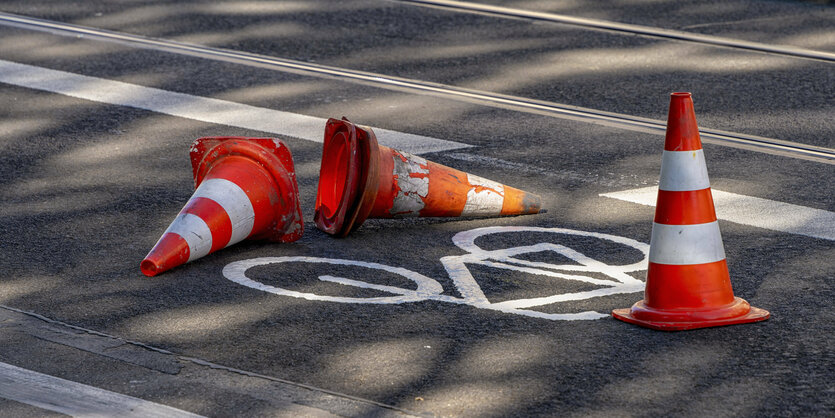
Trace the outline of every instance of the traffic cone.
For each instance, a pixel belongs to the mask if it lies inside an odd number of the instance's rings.
[[[298,190],[291,153],[281,140],[269,138],[210,137],[197,139],[192,145],[190,154],[196,191],[140,265],[141,271],[147,276],[152,276],[248,238],[287,242],[298,240],[303,234],[303,223],[298,196]]]
[[[768,311],[750,306],[747,301],[734,296],[727,266],[723,244],[717,220],[701,143],[690,93],[672,93],[670,105],[655,216],[652,230],[647,278],[644,299],[634,304],[630,309],[615,309],[612,314],[617,319],[649,328],[672,331],[755,322],[768,319],[770,315]]]
[[[532,214],[538,213],[541,205],[540,197],[514,188],[426,160],[422,158],[378,144],[373,130],[356,126],[346,119],[340,120],[331,118],[326,124],[323,153],[315,210],[314,220],[318,228],[334,236],[343,237],[358,227],[368,218],[490,216]]]

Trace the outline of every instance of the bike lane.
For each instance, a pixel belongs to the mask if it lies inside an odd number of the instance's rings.
[[[599,196],[606,193],[647,186],[657,180],[661,139],[632,132],[492,109],[467,108],[473,122],[461,125],[437,123],[436,99],[416,98],[416,116],[410,122],[372,115],[373,110],[355,110],[360,119],[376,117],[374,126],[422,125],[419,134],[480,146],[475,150],[432,153],[424,157],[543,195],[547,214],[495,219],[371,220],[347,239],[334,239],[313,228],[309,208],[304,239],[292,244],[242,243],[150,280],[140,275],[137,264],[192,192],[186,151],[191,140],[204,135],[265,135],[258,131],[194,121],[4,86],[15,100],[5,105],[7,113],[32,123],[15,125],[4,183],[4,212],[11,226],[2,235],[11,248],[3,255],[9,276],[3,280],[3,303],[226,365],[424,411],[455,415],[565,412],[650,411],[673,413],[719,404],[739,412],[749,407],[763,411],[810,397],[822,408],[827,402],[801,389],[782,389],[787,378],[825,395],[828,382],[819,372],[832,362],[825,339],[832,327],[825,310],[830,292],[832,242],[731,223],[721,225],[736,295],[773,311],[774,319],[765,323],[671,335],[635,328],[602,315],[610,310],[629,306],[640,298],[641,264],[649,240],[653,208]],[[712,179],[724,190],[826,209],[829,201],[819,196],[832,170],[825,166],[713,146],[706,149]],[[291,138],[304,204],[311,209],[318,172],[319,145]],[[276,295],[236,283],[243,272],[224,274],[225,269],[256,260],[285,260],[250,266],[244,276],[263,285],[307,295],[355,298],[360,304]],[[338,106],[310,110],[298,104],[290,110],[322,117]],[[399,102],[373,89],[357,89],[377,100]],[[366,304],[370,298],[416,299],[412,302]],[[38,112],[51,112],[49,123],[31,120]],[[479,234],[500,227],[501,233]]]

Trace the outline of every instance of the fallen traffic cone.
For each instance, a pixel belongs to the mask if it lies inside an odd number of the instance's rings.
[[[770,317],[769,312],[751,306],[744,300],[734,296],[731,284],[722,240],[717,220],[701,143],[690,93],[673,93],[671,98],[656,210],[652,231],[647,278],[644,299],[634,304],[631,309],[616,309],[612,315],[619,320],[659,330],[682,330],[762,321]]]
[[[538,213],[541,205],[540,197],[514,188],[426,160],[420,157],[379,145],[372,130],[361,128],[344,119],[329,119],[326,125],[314,219],[318,229],[342,238],[369,218],[490,216],[530,214]]]
[[[145,275],[152,276],[248,238],[287,242],[295,241],[303,235],[303,224],[298,195],[298,190],[291,153],[281,140],[268,138],[210,137],[198,139],[192,144],[190,154],[196,190],[191,198],[142,262],[140,268]]]

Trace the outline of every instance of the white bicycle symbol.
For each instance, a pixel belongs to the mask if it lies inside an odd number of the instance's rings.
[[[454,244],[469,253],[463,255],[442,257],[440,261],[462,297],[443,295],[444,289],[438,281],[408,269],[375,263],[351,260],[300,256],[254,258],[231,263],[224,267],[223,275],[233,282],[255,289],[275,294],[318,301],[364,304],[397,304],[430,300],[466,305],[508,313],[553,320],[586,320],[604,318],[610,314],[593,311],[554,314],[525,309],[557,303],[583,300],[610,295],[641,292],[646,284],[627,273],[648,269],[649,245],[629,238],[600,233],[558,228],[526,227],[486,227],[460,232],[452,238]],[[364,281],[326,275],[318,276],[320,280],[358,288],[371,289],[388,293],[393,296],[363,298],[320,295],[275,287],[253,280],[246,276],[247,270],[254,267],[280,263],[319,263],[381,270],[401,276],[415,283],[415,289],[369,283]],[[579,281],[603,287],[588,291],[559,294],[538,298],[509,300],[495,303],[490,302],[468,268],[467,264],[510,270],[559,279]],[[476,239],[486,235],[512,232],[529,232],[562,234],[595,238],[638,249],[643,256],[643,260],[627,265],[608,265],[563,245],[546,243],[495,250],[484,250],[475,244]],[[522,254],[552,251],[577,263],[560,265],[516,258]],[[606,275],[608,280],[581,274],[596,273]]]

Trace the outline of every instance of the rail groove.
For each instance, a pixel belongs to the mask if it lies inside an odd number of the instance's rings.
[[[470,89],[430,82],[329,66],[226,49],[210,47],[142,36],[40,19],[0,12],[0,24],[68,36],[86,36],[96,40],[120,43],[135,47],[157,50],[203,58],[305,74],[360,82],[378,87],[416,92],[492,106],[611,126],[623,129],[663,134],[666,129],[666,123],[662,121],[516,96]],[[835,149],[820,147],[789,141],[710,129],[701,129],[700,133],[705,142],[748,149],[831,164],[835,164]]]
[[[434,7],[463,12],[473,12],[502,17],[522,18],[625,33],[703,44],[726,47],[779,55],[804,58],[829,62],[835,62],[835,53],[784,45],[775,45],[683,31],[615,22],[597,19],[584,18],[545,12],[539,12],[520,9],[450,0],[395,0],[400,2],[424,6]]]

